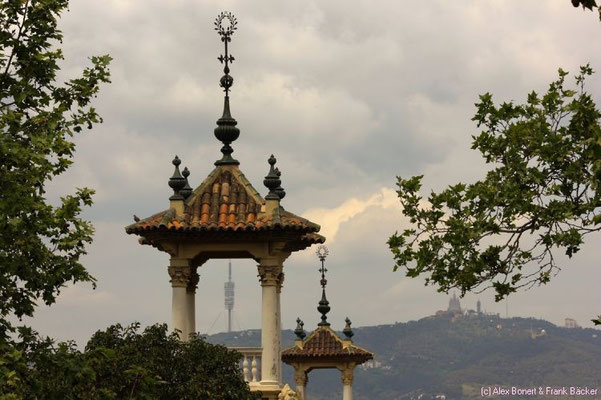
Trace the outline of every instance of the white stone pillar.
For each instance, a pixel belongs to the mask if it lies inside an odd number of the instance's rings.
[[[188,310],[189,306],[187,291],[188,284],[191,276],[191,268],[187,259],[172,258],[168,270],[171,279],[172,289],[172,318],[171,329],[180,331],[180,339],[186,341],[190,332],[189,319],[190,314]]]
[[[343,370],[342,371],[343,394],[343,400],[352,400],[353,398],[352,388],[353,380],[353,368],[351,367],[352,368],[347,368]]]
[[[277,336],[278,346],[277,344],[278,351],[277,355],[278,359],[277,368],[278,366],[277,372],[279,380],[278,383],[282,386],[282,365],[281,360],[282,338],[282,328],[281,305],[281,292],[283,284],[284,278],[284,274],[285,273],[281,272],[278,277],[276,288],[277,298]]]
[[[188,329],[188,335],[196,333],[195,322],[195,294],[199,280],[199,276],[195,268],[193,268],[191,274],[186,290],[186,303],[187,309],[186,322]]]
[[[277,286],[280,275],[282,271],[282,264],[276,260],[270,259],[261,259],[258,267],[262,290],[262,333],[261,384],[263,385],[278,386],[281,379],[279,376],[280,367],[278,365],[281,361],[281,348],[279,343],[278,324],[279,317],[278,308],[278,299]]]

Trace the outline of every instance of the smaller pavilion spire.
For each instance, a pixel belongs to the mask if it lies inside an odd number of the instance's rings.
[[[185,180],[185,186],[181,189],[180,194],[186,199],[192,194],[193,190],[193,189],[190,185],[188,179],[190,172],[189,170],[186,166],[182,172],[182,174]]]
[[[321,273],[321,278],[320,283],[322,287],[322,297],[317,308],[318,311],[322,314],[321,321],[317,326],[330,326],[330,324],[327,320],[327,314],[330,310],[329,302],[326,297],[326,293],[325,289],[327,284],[327,279],[325,278],[325,274],[327,271],[324,264],[326,258],[329,252],[326,246],[320,245],[317,249],[316,253],[318,257],[321,262],[321,267],[319,270]]]
[[[304,327],[304,322],[299,318],[297,318],[296,323],[297,321],[297,325],[295,330],[294,331],[295,334],[299,340],[303,340],[306,336],[306,333],[303,327]]]
[[[239,165],[238,161],[232,158],[233,149],[230,144],[239,137],[240,131],[236,126],[238,122],[231,116],[229,98],[229,93],[234,81],[230,73],[229,63],[233,62],[235,59],[228,51],[228,43],[231,42],[231,37],[233,33],[237,28],[237,21],[231,12],[221,12],[218,16],[215,22],[215,29],[220,36],[225,48],[225,53],[217,58],[224,66],[224,74],[220,80],[220,85],[224,90],[225,94],[224,101],[224,105],[222,117],[217,122],[218,127],[214,129],[214,136],[224,144],[221,150],[223,157],[214,163],[216,165]],[[223,24],[227,18],[227,24]]]
[[[174,190],[174,194],[168,200],[184,200],[184,196],[182,195],[181,190],[185,187],[186,183],[186,178],[180,173],[179,168],[181,161],[177,155],[176,155],[172,162],[175,167],[174,172],[168,183],[170,187]]]
[[[274,167],[277,161],[273,154],[272,154],[268,160],[270,167],[269,173],[265,178],[263,182],[265,186],[269,189],[269,192],[265,198],[267,200],[279,200],[285,196],[285,192],[281,186],[281,181],[280,176],[281,174],[278,169]]]

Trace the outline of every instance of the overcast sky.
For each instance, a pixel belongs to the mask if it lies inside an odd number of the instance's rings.
[[[385,241],[392,233],[406,226],[395,191],[396,176],[424,175],[424,194],[458,181],[471,182],[484,176],[487,167],[469,144],[478,130],[471,120],[479,93],[492,92],[496,101],[523,101],[530,90],[544,92],[561,67],[571,72],[587,62],[601,71],[600,24],[597,15],[572,8],[568,1],[321,1],[80,0],[71,2],[71,10],[60,19],[65,57],[61,80],[77,76],[93,55],[111,54],[112,84],[103,86],[95,105],[105,122],[78,138],[75,165],[51,185],[52,196],[68,194],[76,187],[87,186],[96,189],[95,205],[84,213],[96,226],[96,236],[84,262],[99,283],[95,292],[86,284],[66,288],[53,307],[39,307],[35,319],[26,321],[45,335],[84,342],[93,332],[114,323],[140,321],[143,325],[170,321],[171,291],[167,272],[168,256],[124,233],[134,214],[143,217],[168,208],[173,155],[177,154],[191,171],[191,184],[196,187],[213,168],[213,162],[221,156],[213,131],[222,106],[222,93],[217,84],[223,70],[216,58],[223,50],[212,23],[221,10],[233,11],[239,22],[229,51],[234,55],[231,104],[242,135],[233,145],[241,169],[263,196],[267,191],[261,182],[268,170],[267,157],[275,153],[287,194],[283,202],[286,209],[320,223],[331,253],[327,261],[332,325],[339,330],[348,315],[356,327],[420,319],[448,306],[448,296],[392,270],[393,261]],[[564,268],[550,284],[510,297],[509,315],[542,318],[561,325],[570,316],[586,327],[601,310],[600,271],[597,260],[601,236],[596,235],[570,260],[560,260]],[[318,321],[317,303],[320,297],[318,262],[313,247],[290,257],[285,264],[286,280],[282,295],[283,327],[292,328],[298,315],[310,330]],[[214,333],[225,329],[223,285],[227,275],[227,261],[205,263],[197,292],[197,331]],[[235,328],[260,328],[260,287],[254,261],[233,261],[236,287]],[[472,309],[479,298],[485,310],[505,314],[506,303],[495,304],[491,291],[463,298],[462,304]],[[601,103],[601,74],[591,78],[587,87]]]

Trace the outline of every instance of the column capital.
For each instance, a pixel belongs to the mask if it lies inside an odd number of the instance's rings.
[[[190,260],[185,258],[178,258],[172,257],[170,260],[170,264],[168,268],[168,272],[170,276],[171,280],[172,287],[188,287],[193,274],[195,270],[190,264]]]
[[[296,386],[306,386],[306,385],[308,381],[308,374],[303,370],[296,370],[295,368],[294,378]]]
[[[194,293],[195,293],[196,290],[198,286],[197,286],[199,282],[199,275],[196,269],[197,268],[191,267],[191,271],[187,286],[187,292]]]
[[[276,289],[278,293],[281,293],[282,288],[285,276],[284,272],[280,272],[278,275],[276,282]]]
[[[170,276],[171,280],[172,287],[185,287],[187,288],[192,274],[191,267],[177,266],[168,266],[168,272]]]
[[[281,263],[273,262],[268,264],[262,260],[258,267],[259,279],[262,286],[272,286],[281,287],[281,282],[283,282],[283,267]]]
[[[353,383],[353,368],[348,368],[348,367],[341,370],[341,377],[343,385],[352,385]]]

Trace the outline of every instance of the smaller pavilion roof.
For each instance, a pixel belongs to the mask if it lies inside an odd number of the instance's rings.
[[[296,362],[323,359],[344,362],[354,362],[359,364],[374,358],[374,354],[354,344],[349,340],[343,340],[328,326],[320,326],[302,341],[302,345],[296,345],[282,351],[282,361],[288,364]]]

